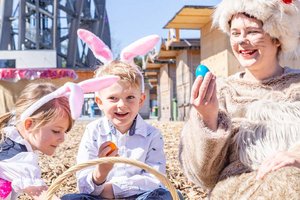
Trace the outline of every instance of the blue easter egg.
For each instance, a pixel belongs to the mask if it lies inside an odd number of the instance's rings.
[[[195,71],[196,77],[200,76],[204,77],[205,76],[208,71],[209,73],[209,69],[204,65],[201,64],[197,66],[199,67],[196,68],[196,73]]]

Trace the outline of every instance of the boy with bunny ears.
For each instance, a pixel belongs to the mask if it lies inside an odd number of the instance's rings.
[[[80,163],[101,157],[119,156],[137,160],[143,162],[165,174],[166,170],[166,161],[163,149],[164,145],[162,136],[159,130],[146,123],[138,113],[145,100],[143,75],[138,68],[133,62],[133,58],[139,55],[143,55],[153,48],[160,38],[156,35],[152,35],[141,39],[131,44],[122,51],[120,60],[113,60],[111,51],[102,41],[93,34],[88,31],[80,29],[78,33],[79,38],[86,42],[94,54],[104,65],[96,71],[96,77],[102,77],[108,75],[114,75],[120,78],[118,82],[107,88],[96,93],[95,98],[97,104],[104,114],[104,117],[96,120],[87,125],[78,151],[77,162]],[[170,192],[163,188],[161,184],[155,177],[141,169],[123,164],[111,164],[107,163],[98,165],[81,171],[77,173],[77,181],[80,194],[70,194],[62,197],[63,200],[73,200],[86,199],[91,200],[119,198],[126,199],[164,199],[162,200],[172,199]],[[118,147],[113,150],[110,146],[112,141]]]

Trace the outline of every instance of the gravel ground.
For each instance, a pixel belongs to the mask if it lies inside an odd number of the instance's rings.
[[[185,178],[179,164],[178,157],[178,153],[179,137],[183,122],[161,122],[154,120],[149,120],[148,122],[159,129],[160,129],[164,137],[165,143],[165,151],[167,159],[167,175],[168,179],[172,182],[174,187],[183,193],[184,197],[187,199],[204,199],[206,195],[202,190],[191,183]],[[75,123],[75,125],[72,130],[68,135],[65,142],[56,152],[55,156],[49,157],[41,155],[40,164],[42,171],[42,176],[48,185],[49,185],[62,173],[75,164],[75,158],[80,140],[83,133],[85,125],[90,121],[80,120]],[[75,176],[73,175],[63,182],[58,190],[57,195],[77,192],[76,187],[76,183]],[[28,196],[24,195],[18,199],[26,200],[30,199]]]

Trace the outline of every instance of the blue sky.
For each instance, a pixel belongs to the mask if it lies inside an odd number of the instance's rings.
[[[120,52],[121,49],[128,45],[132,42],[142,37],[152,34],[157,34],[164,38],[168,37],[168,30],[163,28],[167,23],[183,6],[188,5],[215,5],[221,0],[106,0],[106,7],[109,20],[112,40],[112,49],[115,54]],[[187,30],[181,32],[181,37],[186,38],[199,37],[199,31]]]

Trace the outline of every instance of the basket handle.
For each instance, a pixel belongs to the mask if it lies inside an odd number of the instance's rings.
[[[68,177],[72,174],[87,167],[92,166],[99,164],[110,163],[120,163],[129,164],[140,168],[143,169],[152,174],[162,183],[163,183],[170,192],[173,199],[174,200],[179,200],[178,194],[177,194],[176,190],[172,184],[166,177],[166,176],[159,172],[155,169],[151,167],[140,161],[135,160],[127,158],[117,157],[102,157],[104,158],[100,158],[75,165],[71,167],[63,173],[56,178],[55,180],[48,189],[47,191],[46,200],[51,200],[55,192],[60,186],[61,183]]]

